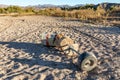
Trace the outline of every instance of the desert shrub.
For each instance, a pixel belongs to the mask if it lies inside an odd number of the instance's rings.
[[[97,13],[99,17],[105,16],[106,11],[105,10],[105,9],[100,6],[98,6],[96,12]]]
[[[78,9],[94,9],[94,5],[92,4],[87,4],[84,6],[82,6]]]
[[[0,8],[0,13],[5,13],[5,9],[4,8]]]
[[[23,10],[28,13],[34,12],[34,9],[31,7],[29,7]]]
[[[109,9],[109,11],[116,10],[120,10],[120,6],[111,6]]]
[[[59,17],[64,17],[64,12],[60,10],[56,10],[56,12],[55,10],[53,15],[52,13],[52,16]]]
[[[21,13],[23,11],[21,7],[17,6],[10,6],[6,8],[5,7],[5,11],[8,13]]]
[[[49,12],[46,10],[39,10],[38,13],[40,15],[49,15]]]

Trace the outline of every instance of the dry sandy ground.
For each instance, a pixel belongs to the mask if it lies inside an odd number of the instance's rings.
[[[65,20],[61,18],[46,17],[40,16],[32,16],[14,17],[10,17],[6,16],[8,17],[0,17],[0,80],[120,80],[120,28],[113,26],[94,25],[92,24],[83,23],[79,21]],[[89,72],[80,71],[78,67],[77,67],[71,63],[71,59],[66,58],[65,56],[60,54],[59,51],[58,51],[53,48],[48,48],[42,45],[41,44],[41,33],[46,32],[55,32],[53,31],[61,32],[65,33],[65,35],[69,36],[77,42],[80,46],[80,53],[85,52],[83,51],[92,52],[97,56],[99,63],[98,61],[98,66],[93,70]]]

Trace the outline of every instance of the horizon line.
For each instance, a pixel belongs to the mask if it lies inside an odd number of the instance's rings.
[[[27,5],[23,5],[11,4],[0,4],[0,5],[11,6],[25,6],[23,7],[28,6],[43,5],[53,5],[57,6],[62,5],[67,5],[71,6],[80,5],[84,5],[91,4],[95,5],[105,3],[113,3],[115,2],[104,2],[100,3],[92,3],[80,4],[76,4],[72,5],[68,4],[39,4]],[[115,4],[120,4],[120,3],[116,3],[116,1]]]

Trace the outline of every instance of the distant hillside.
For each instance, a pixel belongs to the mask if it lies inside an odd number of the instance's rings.
[[[94,5],[96,4],[88,4],[84,5],[86,4],[78,4],[73,6],[67,5],[57,5],[47,4],[41,5],[27,6],[28,7],[33,7],[38,9],[49,8],[56,8],[69,9],[71,10],[76,9],[84,9],[84,7],[88,7],[88,9],[90,7],[96,9],[98,6],[99,6],[106,10],[111,9],[111,8],[116,6],[119,7],[120,7],[120,4],[118,3],[102,3],[98,4]],[[87,5],[92,5],[90,6],[89,7],[85,5]]]
[[[106,10],[110,9],[112,7],[116,7],[114,6],[120,7],[120,3],[100,3],[102,4],[98,4],[94,6],[96,7],[100,6]]]
[[[8,7],[8,5],[0,4],[0,8],[4,8]]]
[[[40,5],[35,5],[23,6],[26,7],[31,7],[39,9],[46,8],[74,8],[72,9],[76,8],[80,9],[78,8],[85,6],[85,4],[79,4],[72,6],[65,4],[67,5],[59,5],[45,4],[44,5],[38,4]],[[95,5],[96,4],[92,4],[94,8],[98,8],[96,7],[100,6],[106,10],[111,8],[113,5],[113,7],[116,6],[120,7],[120,3],[102,3]],[[0,4],[0,8],[5,8],[9,6],[10,6],[12,5],[8,5]],[[23,7],[22,5],[21,7]],[[89,5],[89,4],[88,3],[88,5]],[[16,6],[16,5],[15,4],[15,6]]]
[[[36,5],[33,7],[42,8],[51,8],[56,7],[57,8],[61,8],[65,7],[65,8],[78,7],[84,6],[86,4],[78,4],[73,6],[67,5],[55,5],[49,4],[46,4],[42,5]],[[112,6],[120,6],[120,3],[102,3],[95,5],[93,3],[94,7],[100,6],[104,8],[104,9],[108,9]]]
[[[73,6],[67,5],[58,5],[46,4],[42,5],[38,4],[40,5],[28,6],[26,7],[28,7],[41,8],[39,9],[44,8],[71,8],[76,7],[85,6],[82,4],[78,4]]]

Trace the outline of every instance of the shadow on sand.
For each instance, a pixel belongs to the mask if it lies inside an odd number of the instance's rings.
[[[28,64],[30,69],[32,67],[35,65],[40,65],[42,67],[46,67],[46,68],[36,73],[36,74],[38,73],[42,74],[43,73],[47,71],[50,71],[52,69],[60,69],[58,70],[64,69],[68,69],[72,71],[73,72],[68,75],[71,75],[74,79],[75,77],[76,71],[81,72],[79,73],[83,72],[75,65],[71,62],[71,59],[68,59],[60,54],[59,55],[59,51],[53,48],[49,47],[49,48],[44,46],[41,44],[28,43],[24,42],[0,42],[0,45],[7,45],[8,48],[12,48],[16,49],[21,50],[31,55],[33,58],[30,59],[26,58],[16,58],[18,57],[11,59],[11,60],[15,62],[18,62],[22,64]],[[24,74],[28,74],[32,76],[36,75],[35,74],[30,72],[26,71],[26,67],[25,69],[23,69],[14,73],[13,72],[12,74],[14,75],[11,75],[5,79],[7,79],[10,80],[15,77],[24,73]],[[52,61],[44,59],[40,57],[38,57],[42,54],[46,55],[48,56],[52,54],[52,57],[58,56],[62,59],[60,60],[62,61],[58,62],[53,59]],[[55,80],[52,78],[54,78],[52,74],[51,74],[47,76],[46,75],[45,80]],[[89,80],[93,80],[92,78],[90,79],[90,76],[86,77],[88,76],[85,77],[89,79]],[[38,66],[38,68],[34,68],[31,70],[36,70],[36,69],[38,70],[39,68]],[[38,80],[39,79],[39,75],[38,78],[38,79],[36,78],[35,80]],[[28,80],[27,78],[24,80]],[[31,54],[35,53],[34,54],[34,55]],[[16,73],[17,73],[19,74],[14,74]]]
[[[65,58],[67,57],[63,57],[60,53],[59,55],[59,51],[53,48],[49,47],[49,48],[44,46],[41,44],[28,43],[22,42],[0,42],[0,45],[4,45],[6,44],[8,48],[11,48],[18,49],[30,54],[30,55],[34,57],[31,59],[23,58],[25,59],[21,58],[23,59],[17,58],[11,59],[16,62],[20,62],[22,64],[28,64],[30,67],[35,65],[46,66],[50,67],[56,69],[54,68],[61,69],[67,69],[74,70],[78,70],[76,66],[70,62],[71,63],[67,63],[64,61],[70,61],[72,60]],[[50,55],[50,54],[54,55],[53,57],[57,56],[61,57],[62,61],[60,62],[45,60],[38,56],[42,55],[40,54],[45,54]],[[31,54],[35,53],[34,54],[34,55]]]

